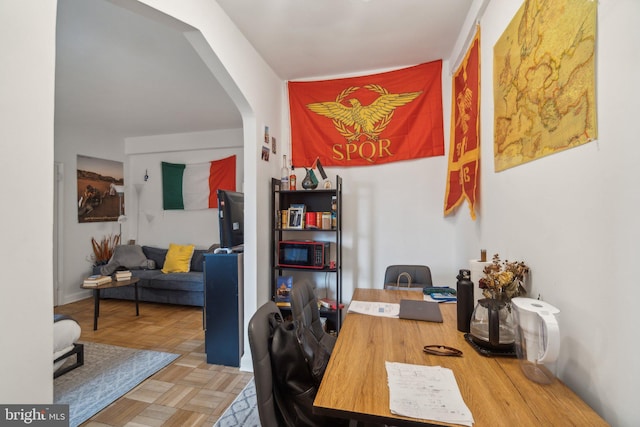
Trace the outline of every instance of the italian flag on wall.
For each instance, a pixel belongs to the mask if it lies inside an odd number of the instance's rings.
[[[189,164],[179,164],[162,162],[163,210],[192,210],[217,208],[217,189],[236,191],[236,155],[222,159],[203,163]]]

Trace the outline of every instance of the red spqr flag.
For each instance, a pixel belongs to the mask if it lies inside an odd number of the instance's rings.
[[[317,158],[326,166],[357,166],[378,164],[417,158],[444,155],[443,121],[441,79],[442,61],[438,60],[395,71],[359,77],[309,82],[288,82],[289,92],[293,165],[308,166]]]

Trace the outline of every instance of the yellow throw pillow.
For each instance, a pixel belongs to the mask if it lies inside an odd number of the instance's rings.
[[[161,271],[165,273],[190,272],[190,262],[194,252],[195,245],[179,245],[171,243],[165,258],[164,266]]]

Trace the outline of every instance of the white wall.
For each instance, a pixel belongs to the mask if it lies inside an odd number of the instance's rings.
[[[634,22],[640,17],[640,3],[632,1],[599,1],[598,25],[597,88],[599,137],[597,141],[499,173],[493,171],[493,46],[522,3],[505,0],[476,0],[472,9],[474,13],[488,5],[481,21],[482,76],[481,135],[482,141],[480,189],[476,221],[471,220],[466,202],[450,217],[442,218],[447,156],[378,166],[346,169],[326,168],[330,178],[337,173],[344,178],[344,299],[348,301],[354,287],[381,287],[385,265],[409,261],[431,265],[435,283],[454,285],[458,269],[467,268],[469,259],[478,259],[480,247],[508,258],[525,260],[532,268],[532,296],[538,295],[561,310],[562,354],[557,367],[557,375],[612,425],[631,426],[640,423],[640,409],[633,399],[633,387],[640,382],[640,369],[633,359],[637,348],[633,305],[640,297],[638,286],[633,282],[635,245],[640,237],[640,227],[635,214],[640,206],[640,194],[635,187],[634,163],[640,156],[631,126],[640,108],[640,94],[635,76],[640,60],[637,48],[640,38]],[[446,148],[448,153],[450,102],[449,66],[445,63],[443,79]],[[460,36],[462,45],[475,21],[474,15]],[[298,170],[299,181],[305,170]]]
[[[345,179],[345,243],[351,252],[345,260],[345,285],[379,287],[385,264],[406,259],[421,259],[424,249],[438,283],[454,283],[454,275],[482,247],[509,257],[525,259],[532,266],[534,291],[561,309],[562,357],[559,367],[560,377],[613,425],[638,425],[640,410],[632,396],[640,377],[634,358],[637,349],[634,304],[640,297],[633,267],[640,227],[636,219],[640,194],[634,186],[634,161],[640,157],[632,128],[640,97],[634,74],[639,65],[640,34],[635,28],[640,6],[635,0],[599,1],[598,70],[599,141],[496,174],[493,170],[492,126],[492,48],[519,5],[506,0],[493,0],[482,19],[482,177],[478,221],[470,222],[466,205],[452,218],[438,217],[443,205],[446,156],[372,168],[328,171],[330,175],[341,174]],[[1,260],[5,274],[3,299],[0,305],[2,349],[12,344],[16,350],[0,354],[1,377],[0,402],[51,402],[51,273],[54,42],[55,6],[26,0],[0,4],[0,31],[4,54],[11,58],[0,77],[3,95],[0,105],[5,124],[1,129],[5,159],[11,159],[0,172],[7,183],[20,182],[20,186],[5,185],[5,198],[21,209],[3,209],[2,231],[7,242]],[[245,260],[246,296],[245,313],[254,313],[256,306],[268,299],[269,178],[278,176],[279,161],[261,162],[260,156],[262,126],[267,123],[279,142],[285,140],[286,108],[283,86],[213,1],[146,0],[150,4],[199,29],[214,51],[220,64],[242,105],[245,146],[244,164],[249,248]],[[384,217],[398,211],[408,218],[423,214],[429,226]],[[405,185],[415,190],[396,198],[394,190],[404,192]],[[37,186],[39,198],[23,190]],[[28,31],[29,37],[16,40],[14,34]],[[435,188],[423,188],[431,178],[436,181]],[[380,202],[380,194],[391,199],[388,204]],[[407,235],[422,244],[417,249]],[[24,271],[30,271],[30,280],[24,281]],[[613,298],[605,297],[608,290],[616,292]],[[32,268],[34,258],[38,260],[38,269]],[[427,203],[416,197],[423,192]]]
[[[0,251],[0,267],[3,273],[0,303],[0,374],[2,385],[0,389],[0,400],[3,404],[32,403],[46,404],[52,401],[53,295],[52,288],[53,150],[55,45],[55,29],[56,3],[38,0],[0,2],[0,38],[2,46],[2,71],[0,75],[0,115],[2,122],[0,129],[0,153],[3,163],[0,173],[3,203],[0,225],[3,245]]]
[[[640,424],[640,408],[637,403],[637,386],[640,382],[640,369],[635,357],[639,348],[635,305],[640,297],[640,290],[635,282],[640,224],[637,219],[640,200],[635,170],[640,154],[634,123],[640,110],[640,94],[636,74],[640,65],[638,20],[640,16],[640,3],[633,0],[620,1],[604,0],[598,2],[597,85],[598,140],[576,148],[498,173],[493,169],[493,47],[522,2],[492,0],[481,21],[482,76],[481,139],[482,137],[480,207],[477,221],[473,224],[463,210],[456,215],[456,263],[463,264],[467,259],[477,258],[477,248],[486,247],[490,254],[497,252],[510,259],[525,259],[532,269],[533,296],[541,294],[542,298],[560,309],[561,357],[557,367],[559,377],[613,426],[634,426]]]
[[[2,2],[0,8],[0,31],[4,55],[9,58],[0,77],[3,95],[0,102],[0,110],[3,114],[2,151],[7,162],[1,173],[5,184],[5,196],[16,209],[3,209],[3,237],[13,245],[5,245],[2,260],[6,283],[2,300],[1,323],[2,348],[13,348],[0,354],[1,378],[0,401],[4,403],[47,403],[53,400],[51,349],[53,345],[51,316],[53,311],[52,272],[53,173],[55,46],[56,7],[54,2],[24,0],[20,2]],[[263,302],[268,298],[268,282],[265,277],[263,286],[256,286],[258,271],[268,268],[268,255],[258,256],[258,247],[268,246],[268,218],[257,216],[257,206],[268,206],[268,178],[276,175],[280,165],[275,162],[259,162],[262,139],[262,125],[269,124],[273,136],[280,138],[282,94],[283,84],[215,3],[207,0],[191,0],[179,2],[159,0],[145,2],[202,31],[202,36],[190,34],[196,39],[205,38],[207,46],[215,47],[216,56],[207,58],[207,63],[238,104],[243,117],[245,191],[247,195],[246,220],[248,249],[245,254],[245,313],[254,313],[258,301]],[[115,1],[120,4],[145,13],[144,4],[129,0]],[[118,160],[124,151],[106,153],[97,151],[92,155]],[[77,265],[85,262],[85,251],[80,250],[74,255]],[[243,366],[250,369],[250,359],[245,357]],[[70,234],[64,239],[77,239],[76,235]],[[36,196],[26,189],[37,189]],[[14,34],[29,34],[17,39]],[[35,258],[38,268],[33,268]],[[28,270],[29,280],[24,279]]]
[[[261,304],[269,299],[269,285],[268,276],[260,273],[268,270],[269,257],[266,250],[260,250],[269,246],[269,218],[264,212],[269,204],[269,184],[271,176],[277,176],[280,165],[275,158],[268,162],[260,161],[264,125],[268,125],[272,135],[280,142],[282,120],[280,107],[283,103],[283,83],[267,65],[217,4],[208,0],[193,0],[178,2],[167,0],[142,0],[138,3],[127,0],[117,0],[117,3],[146,14],[146,4],[193,27],[197,30],[185,34],[205,62],[236,104],[243,118],[244,161],[245,225],[245,306],[245,331],[251,313]],[[245,335],[245,354],[240,365],[244,369],[252,369],[248,342]]]
[[[340,168],[330,167],[324,168],[334,184],[336,174],[341,175],[343,183],[343,301],[349,302],[355,288],[383,288],[385,268],[392,264],[423,264],[431,267],[434,284],[454,286],[457,266],[453,264],[454,229],[450,221],[442,218],[446,171],[446,157],[434,157],[370,167]],[[298,183],[303,179],[304,169],[298,172]]]
[[[442,82],[445,155],[379,165],[344,168],[338,167],[323,167],[335,187],[335,176],[340,175],[343,180],[343,302],[349,302],[355,288],[382,288],[386,266],[394,264],[422,264],[430,267],[435,285],[455,286],[457,271],[462,267],[454,263],[455,237],[454,219],[443,217],[444,196],[446,185],[450,121],[450,102],[447,94],[451,94],[451,80],[443,74]],[[304,165],[296,165],[296,174],[299,189],[305,173]],[[352,75],[322,77],[318,79],[348,77]],[[329,277],[330,285],[335,291],[335,280]],[[290,147],[290,134],[287,133],[286,147]],[[449,69],[448,62],[444,60],[443,70]],[[288,103],[283,114],[288,118]],[[390,70],[372,70],[369,74]]]
[[[64,199],[61,203],[62,212],[62,255],[62,278],[59,291],[59,304],[64,304],[89,297],[91,291],[80,289],[79,285],[84,277],[91,273],[93,262],[90,257],[93,253],[91,243],[92,238],[99,240],[106,236],[119,233],[119,223],[113,222],[79,223],[77,207],[77,156],[80,155],[122,162],[125,169],[125,180],[127,179],[126,172],[126,159],[124,153],[124,143],[123,138],[86,129],[66,129],[56,124],[55,131],[55,145],[54,155],[55,161],[63,164],[64,168],[63,188]]]

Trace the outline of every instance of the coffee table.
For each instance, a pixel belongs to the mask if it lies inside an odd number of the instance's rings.
[[[137,285],[140,279],[135,277],[128,280],[120,281],[112,280],[112,282],[107,283],[96,286],[91,286],[81,285],[81,288],[86,289],[90,289],[94,291],[94,324],[93,331],[97,330],[98,320],[100,308],[100,290],[110,288],[133,285],[134,289],[136,309],[136,316],[140,316],[139,315],[138,286]]]

